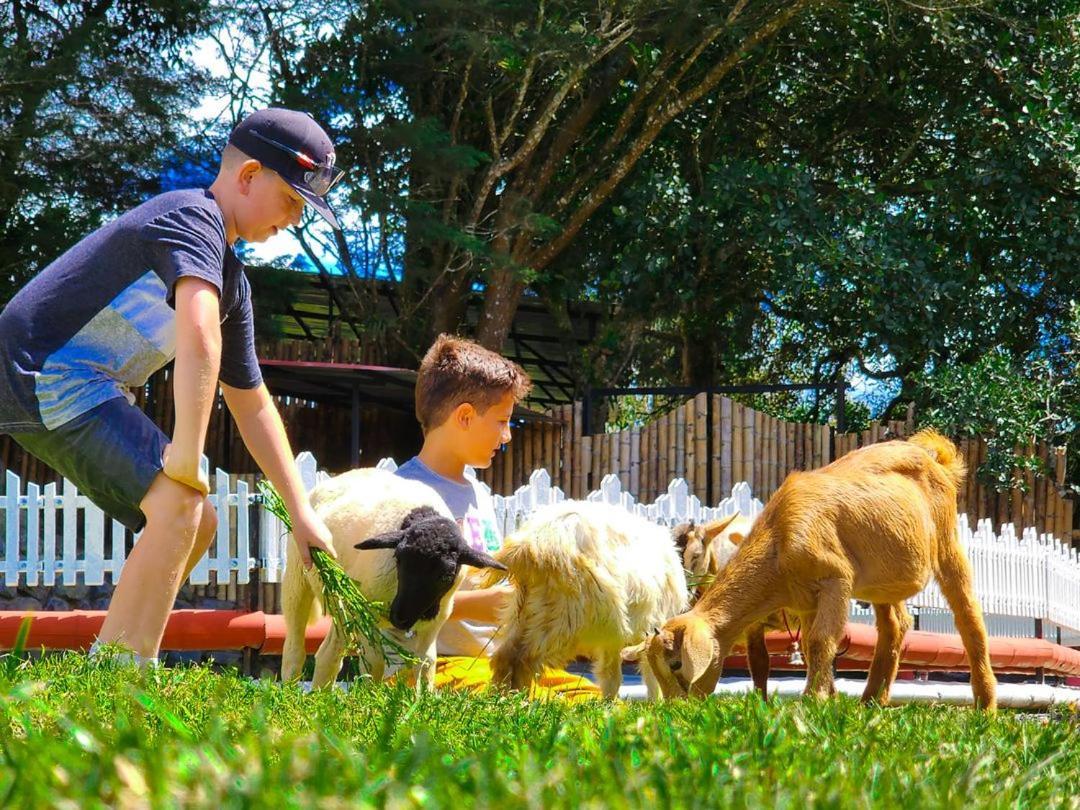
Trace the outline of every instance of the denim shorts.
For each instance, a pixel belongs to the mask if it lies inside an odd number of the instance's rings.
[[[146,520],[139,506],[158,473],[163,469],[162,456],[169,439],[140,409],[121,397],[109,400],[54,429],[30,433],[16,433],[11,436],[19,445],[76,485],[78,489],[106,513],[134,532],[140,531]]]

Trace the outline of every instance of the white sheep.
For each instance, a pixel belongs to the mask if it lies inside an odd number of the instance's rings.
[[[498,566],[487,554],[468,548],[441,497],[429,486],[376,469],[358,469],[340,475],[318,485],[310,494],[311,504],[330,530],[337,559],[368,600],[390,603],[388,634],[420,658],[418,685],[434,686],[436,636],[452,610],[453,595],[466,575],[463,565]],[[315,568],[304,570],[293,543],[289,541],[283,587],[283,611],[287,629],[282,658],[282,680],[298,678],[306,661],[305,628],[320,613],[321,583]],[[333,683],[340,669],[345,649],[345,638],[334,624],[316,653],[316,665],[312,683],[315,689]],[[385,663],[380,650],[364,648],[360,660],[375,680],[383,678]]]
[[[503,548],[493,556],[508,568],[510,581],[516,586],[515,596],[500,617],[502,639],[492,657],[493,682],[526,690],[544,666],[562,667],[575,656],[589,657],[604,697],[615,698],[622,680],[620,650],[687,608],[688,596],[685,574],[669,530],[612,505],[571,500],[538,511],[527,524],[508,538]],[[658,688],[650,672],[645,681],[651,696]],[[490,583],[498,577],[488,573]]]

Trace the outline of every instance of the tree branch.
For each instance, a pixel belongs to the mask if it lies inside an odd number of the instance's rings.
[[[794,17],[821,0],[796,0],[745,37],[736,48],[710,70],[698,84],[673,100],[660,106],[653,117],[600,184],[587,194],[560,234],[537,250],[529,260],[529,265],[535,269],[543,268],[571,242],[584,224],[608,197],[637,163],[641,156],[668,123],[716,87],[720,82],[749,52],[784,28]]]

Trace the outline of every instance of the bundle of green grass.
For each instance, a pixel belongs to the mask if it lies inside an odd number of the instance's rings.
[[[377,650],[387,663],[399,661],[408,665],[416,664],[419,658],[381,631],[379,624],[386,617],[388,609],[386,603],[368,600],[337,561],[333,557],[319,549],[311,549],[312,564],[321,580],[323,609],[345,637],[347,654],[358,655],[366,665],[370,665],[363,652],[365,648]],[[281,497],[268,481],[262,479],[258,484],[265,508],[279,519],[291,532],[292,521]]]

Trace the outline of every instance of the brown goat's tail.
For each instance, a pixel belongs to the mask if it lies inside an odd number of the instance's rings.
[[[963,485],[967,474],[966,463],[955,444],[932,428],[927,428],[920,431],[910,438],[909,442],[920,447],[932,455],[938,463],[943,467],[958,489]]]

